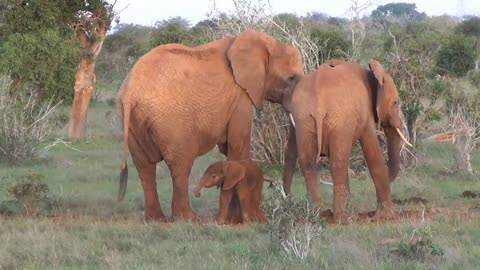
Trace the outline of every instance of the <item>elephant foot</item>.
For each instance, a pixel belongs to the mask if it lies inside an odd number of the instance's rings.
[[[152,213],[146,212],[145,215],[145,221],[148,223],[167,223],[168,221],[167,219],[161,211],[157,211]]]
[[[176,222],[180,221],[185,222],[195,222],[200,220],[201,218],[194,213],[191,209],[187,209],[189,210],[181,211],[172,211],[172,220]]]
[[[336,224],[341,225],[345,225],[349,224],[350,217],[346,212],[343,212],[339,213],[334,213],[333,216],[333,223]]]
[[[219,225],[226,225],[227,223],[226,219],[225,217],[217,216],[216,219],[216,223]]]
[[[374,217],[373,218],[374,221],[385,220],[390,220],[395,218],[395,213],[391,207],[387,207],[389,208],[381,208],[377,209],[377,210]]]

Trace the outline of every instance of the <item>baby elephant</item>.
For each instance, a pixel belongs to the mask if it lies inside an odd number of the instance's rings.
[[[242,222],[249,223],[253,222],[266,223],[267,221],[263,210],[260,206],[264,179],[263,174],[257,163],[251,160],[239,160],[237,161],[227,161],[215,162],[207,168],[194,191],[196,197],[200,197],[200,192],[203,187],[208,187],[217,186],[217,188],[222,188],[220,198],[219,212],[216,220],[218,224],[225,224],[227,219],[228,209],[235,191],[239,199],[242,217]]]

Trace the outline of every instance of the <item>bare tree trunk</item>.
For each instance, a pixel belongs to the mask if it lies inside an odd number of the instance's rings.
[[[77,70],[75,85],[75,91],[73,104],[70,118],[69,137],[72,140],[80,140],[85,137],[86,125],[87,114],[89,105],[94,89],[96,80],[94,72],[95,62],[90,62],[90,60],[82,58]]]
[[[71,113],[69,129],[69,136],[70,140],[80,140],[84,139],[86,132],[86,124],[88,108],[95,86],[96,79],[95,74],[95,66],[97,58],[101,50],[107,31],[107,25],[97,17],[93,17],[76,27],[77,36],[83,47],[80,63],[77,69],[75,85],[74,89],[75,91],[73,104]],[[95,29],[91,32],[88,31],[87,23],[92,23],[95,25]]]

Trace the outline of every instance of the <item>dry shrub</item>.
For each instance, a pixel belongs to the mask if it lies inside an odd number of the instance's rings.
[[[472,152],[480,143],[480,101],[478,101],[478,97],[472,102],[459,103],[452,110],[451,108],[448,126],[453,135],[452,142],[454,149],[454,155],[453,155],[456,165],[457,170],[470,176],[474,175],[474,171],[471,164]]]
[[[8,91],[12,82],[10,78],[3,76],[0,80],[0,160],[6,160],[12,162],[30,160],[36,157],[39,151],[38,146],[45,141],[50,133],[53,123],[53,111],[58,104],[54,106],[52,102],[40,103],[38,96],[32,90],[28,96],[20,93],[16,94],[9,94]]]
[[[303,59],[305,74],[315,70],[319,64],[318,54],[319,48],[310,38],[309,30],[301,23],[299,27],[295,29],[290,29],[273,20],[274,15],[269,1],[261,0],[232,0],[234,5],[234,10],[225,13],[216,8],[216,2],[213,0],[211,9],[208,15],[215,25],[208,34],[209,39],[213,40],[228,37],[232,37],[245,30],[255,30],[267,33],[271,35],[280,41],[295,46],[300,50]],[[284,161],[283,157],[288,135],[288,131],[289,119],[282,106],[276,104],[266,103],[261,112],[254,115],[252,131],[252,158],[266,165],[283,165]]]

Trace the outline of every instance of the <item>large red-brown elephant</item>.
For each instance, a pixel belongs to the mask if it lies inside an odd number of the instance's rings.
[[[160,205],[156,185],[156,163],[165,160],[173,181],[172,215],[174,219],[193,219],[195,216],[190,206],[188,192],[189,175],[195,158],[206,153],[218,145],[220,151],[227,156],[227,160],[249,159],[251,120],[254,107],[262,108],[264,100],[283,104],[299,80],[304,76],[301,56],[298,49],[281,43],[265,33],[253,31],[243,31],[235,37],[222,39],[197,47],[189,47],[178,44],[166,44],[153,49],[138,60],[121,86],[118,101],[118,108],[123,120],[124,144],[124,152],[120,182],[119,200],[123,198],[126,188],[128,147],[140,177],[145,197],[145,220],[167,221]]]
[[[300,167],[306,181],[307,189],[315,205],[320,207],[320,195],[318,190],[316,165],[321,155],[329,157],[334,187],[334,221],[338,223],[345,222],[345,207],[350,195],[348,180],[349,159],[353,145],[359,141],[375,186],[380,215],[390,215],[392,208],[390,182],[394,180],[399,172],[400,152],[402,145],[402,141],[407,142],[400,130],[401,122],[398,93],[393,80],[384,70],[380,63],[376,61],[370,61],[368,70],[359,64],[340,60],[332,60],[323,64],[314,72],[305,77],[296,87],[290,101],[286,103],[287,110],[291,113],[292,123],[288,140],[283,179],[285,191],[289,194],[296,161],[298,155]],[[377,123],[383,129],[386,135],[389,161],[387,169],[376,133]]]

